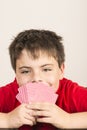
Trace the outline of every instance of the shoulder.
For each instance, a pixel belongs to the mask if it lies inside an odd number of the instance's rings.
[[[5,92],[10,93],[11,91],[15,93],[16,93],[18,88],[18,85],[16,79],[14,81],[4,86],[0,87],[0,93],[7,93]]]
[[[75,83],[70,80],[66,78],[62,78],[64,79],[60,80],[59,85],[59,89],[60,91],[64,89],[69,89],[70,88],[75,84],[77,83]]]
[[[14,100],[15,97],[18,91],[18,85],[16,79],[14,81],[4,86],[0,87],[0,99],[1,97],[0,104],[1,107],[1,104],[6,104],[4,103],[11,102],[13,100]]]
[[[16,97],[15,99],[17,92],[18,94],[18,85],[16,79],[14,81],[4,86],[0,87],[0,111],[3,112],[7,112],[13,109],[15,105],[16,99]]]
[[[87,102],[86,104],[87,100],[87,88],[78,84],[78,83],[72,81],[65,78],[61,80],[60,83],[58,92],[59,96],[59,99],[62,103],[61,107],[62,105],[70,112],[74,112],[79,111],[77,112],[84,111],[86,110],[87,112]],[[64,105],[65,103],[65,107]]]
[[[72,90],[73,90],[72,93],[74,90],[75,93],[75,90],[79,89],[77,90],[83,90],[87,91],[87,88],[78,84],[77,82],[73,82],[73,81],[66,78],[62,78],[64,79],[60,80],[59,88],[60,90],[65,89],[68,91],[69,89]]]

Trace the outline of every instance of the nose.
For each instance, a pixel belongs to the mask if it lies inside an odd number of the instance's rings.
[[[38,72],[34,72],[32,78],[32,82],[42,82],[42,77],[40,73]]]

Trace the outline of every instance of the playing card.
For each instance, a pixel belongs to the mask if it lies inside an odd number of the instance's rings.
[[[16,97],[19,101],[21,103],[38,102],[46,102],[55,103],[57,99],[58,96],[55,92],[53,88],[54,87],[51,87],[43,83],[29,83],[25,85],[20,87],[19,87],[18,91],[20,92],[16,95]]]

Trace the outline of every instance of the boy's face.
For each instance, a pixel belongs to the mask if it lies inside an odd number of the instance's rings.
[[[19,59],[17,59],[16,64],[16,78],[19,85],[20,86],[30,82],[42,82],[51,86],[54,87],[55,91],[58,89],[59,81],[59,80],[63,78],[64,65],[60,66],[62,67],[60,69],[57,62],[53,57],[49,57],[47,54],[43,53],[45,54],[41,53],[39,57],[40,58],[34,59],[33,59],[31,55],[25,50],[23,50],[21,55]]]

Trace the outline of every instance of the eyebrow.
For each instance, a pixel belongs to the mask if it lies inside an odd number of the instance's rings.
[[[23,66],[18,68],[21,69],[25,69],[23,68],[29,69],[31,67]]]
[[[18,68],[21,69],[29,69],[33,67],[23,66],[22,66]],[[41,65],[40,67],[51,66],[53,66],[53,64],[43,64],[45,65]]]
[[[53,64],[45,64],[40,67],[50,66],[53,66]]]

